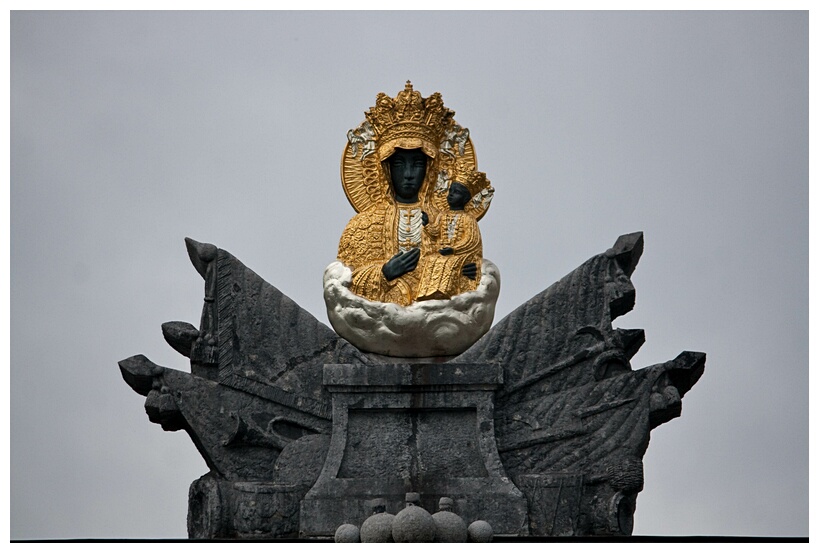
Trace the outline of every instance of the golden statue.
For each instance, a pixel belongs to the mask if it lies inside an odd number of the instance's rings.
[[[348,223],[339,242],[338,259],[353,272],[350,289],[354,294],[373,301],[393,303],[406,306],[423,299],[445,299],[474,289],[481,278],[481,243],[477,223],[489,207],[494,190],[483,174],[477,172],[477,162],[468,130],[453,120],[454,112],[444,106],[439,92],[424,99],[408,81],[404,89],[393,98],[384,93],[377,94],[376,105],[365,113],[365,121],[347,134],[348,141],[342,159],[342,183],[348,199],[357,213]],[[446,200],[449,196],[457,197],[456,209]]]
[[[419,285],[415,300],[447,299],[453,296],[476,289],[482,257],[482,246],[480,232],[475,217],[464,210],[470,200],[488,185],[486,176],[465,163],[458,163],[456,174],[449,187],[447,198],[449,210],[437,215],[434,222],[425,226],[422,244],[422,259]],[[475,266],[474,271],[464,269],[471,264]]]

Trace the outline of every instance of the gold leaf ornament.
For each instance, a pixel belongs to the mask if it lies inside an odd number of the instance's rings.
[[[424,204],[430,202],[440,209],[446,209],[445,192],[436,199],[435,188],[439,173],[453,175],[458,161],[477,169],[477,158],[468,130],[453,119],[455,112],[444,106],[441,94],[437,92],[424,99],[408,80],[404,89],[393,98],[382,92],[377,95],[375,105],[365,112],[365,119],[357,128],[349,130],[341,161],[341,180],[346,197],[356,212],[360,213],[379,203],[393,201],[388,170],[383,162],[398,148],[408,149],[421,148],[430,159],[425,182],[418,194]],[[477,194],[466,208],[478,220],[482,219],[492,201],[482,201],[491,187],[487,180],[485,189]]]

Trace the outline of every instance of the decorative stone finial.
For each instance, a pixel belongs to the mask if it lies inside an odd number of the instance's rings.
[[[365,520],[361,527],[360,534],[361,543],[386,543],[393,542],[392,531],[392,526],[396,515],[386,513],[386,501],[380,497],[373,503],[373,514]]]
[[[439,511],[432,515],[436,525],[436,541],[444,543],[463,543],[467,541],[468,535],[467,525],[461,517],[452,511],[455,502],[449,497],[442,497],[439,501]]]
[[[392,535],[395,542],[400,543],[434,542],[436,535],[436,524],[431,514],[420,506],[420,495],[414,492],[406,493],[407,506],[396,515],[392,525]]]
[[[358,543],[360,540],[360,535],[358,527],[352,524],[344,524],[339,526],[334,535],[334,541],[337,543]]]
[[[468,530],[467,528],[469,542],[482,543],[492,542],[494,532],[490,524],[486,521],[478,520],[469,525]]]

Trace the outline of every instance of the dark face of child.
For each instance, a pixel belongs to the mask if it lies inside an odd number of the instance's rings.
[[[447,196],[447,202],[452,210],[463,210],[465,206],[471,198],[471,196],[467,188],[459,182],[452,182]]]

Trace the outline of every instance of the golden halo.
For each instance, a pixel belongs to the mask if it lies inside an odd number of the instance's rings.
[[[344,148],[341,161],[341,181],[346,197],[355,211],[360,213],[378,204],[393,201],[389,189],[389,185],[377,153],[373,153],[361,159],[361,152],[354,156],[349,141]],[[463,159],[477,166],[477,159],[471,139],[467,139],[463,155],[454,158],[438,152],[436,158],[431,160],[428,171],[433,171],[436,179],[439,172],[445,169],[452,177],[456,161]],[[445,193],[435,193],[435,178],[432,185],[428,187],[421,203],[430,203],[439,210],[448,210]],[[475,206],[471,203],[464,209],[480,220],[488,209],[489,203]],[[429,182],[430,177],[429,172],[425,181]]]

